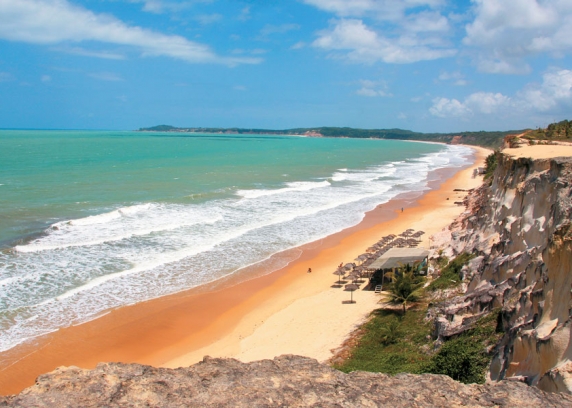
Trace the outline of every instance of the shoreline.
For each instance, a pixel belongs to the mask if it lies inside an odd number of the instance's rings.
[[[355,291],[356,304],[348,305],[340,303],[350,295],[341,289],[330,289],[336,278],[332,273],[341,261],[350,262],[384,234],[399,233],[408,228],[426,231],[421,246],[427,246],[429,236],[447,226],[465,207],[455,205],[466,193],[452,191],[457,188],[468,189],[481,184],[481,177],[471,178],[473,168],[480,167],[489,150],[470,146],[476,152],[473,164],[463,169],[442,169],[435,172],[436,179],[429,182],[430,191],[399,196],[369,212],[359,224],[320,240],[288,251],[300,251],[299,256],[285,267],[263,276],[256,276],[264,266],[250,268],[238,276],[230,277],[202,287],[116,309],[81,325],[65,328],[33,340],[0,354],[3,367],[0,371],[0,394],[13,394],[32,384],[36,376],[62,365],[73,365],[91,369],[100,361],[134,362],[156,366],[175,367],[199,362],[206,354],[216,357],[233,357],[248,361],[284,354],[302,354],[322,360],[329,358],[331,348],[337,348],[354,328],[374,309],[378,299],[373,292]],[[309,266],[313,269],[311,274],[306,273]]]

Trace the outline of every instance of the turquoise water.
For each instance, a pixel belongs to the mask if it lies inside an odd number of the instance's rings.
[[[179,291],[224,277],[247,265],[265,261],[269,272],[285,265],[290,259],[267,260],[273,254],[323,237],[358,223],[367,211],[401,193],[426,189],[428,174],[437,168],[462,166],[467,163],[470,150],[463,147],[396,141],[233,135],[76,131],[0,131],[0,331],[0,350],[5,350],[27,339],[72,324],[87,320],[107,309]]]

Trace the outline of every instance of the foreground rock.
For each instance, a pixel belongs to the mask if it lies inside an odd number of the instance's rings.
[[[60,368],[51,373],[40,376],[35,385],[12,397],[0,397],[0,406],[19,407],[138,407],[144,406],[163,407],[222,407],[226,406],[239,407],[424,407],[484,406],[559,407],[572,407],[572,397],[564,394],[550,394],[518,382],[507,381],[485,385],[464,385],[445,376],[404,374],[391,377],[383,374],[360,372],[345,374],[309,358],[289,355],[245,364],[233,359],[213,359],[206,357],[204,361],[188,368],[171,369],[157,368],[135,364],[103,363],[93,370],[85,370],[74,367]]]

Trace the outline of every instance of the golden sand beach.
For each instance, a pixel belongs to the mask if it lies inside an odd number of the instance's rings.
[[[283,269],[261,276],[262,271],[255,266],[232,278],[203,287],[114,310],[93,321],[60,330],[0,354],[0,394],[14,394],[33,383],[37,376],[63,365],[90,368],[103,361],[134,362],[158,366],[175,367],[196,363],[206,355],[214,357],[233,357],[245,361],[269,358],[283,354],[301,354],[323,361],[332,356],[332,352],[377,306],[379,298],[374,292],[358,290],[353,294],[356,304],[342,304],[351,294],[332,286],[337,277],[332,274],[341,262],[350,262],[382,236],[392,233],[397,234],[409,228],[426,231],[421,246],[429,247],[429,237],[447,226],[465,207],[454,204],[467,193],[455,189],[467,190],[481,185],[482,177],[473,177],[473,170],[482,165],[489,150],[475,147],[475,160],[473,165],[458,172],[447,170],[436,172],[436,179],[430,183],[431,190],[419,197],[408,195],[401,196],[368,213],[360,224],[318,241],[293,250],[299,257]]]

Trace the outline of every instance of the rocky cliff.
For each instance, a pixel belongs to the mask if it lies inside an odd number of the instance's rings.
[[[448,243],[444,252],[449,258],[465,251],[477,256],[462,270],[467,284],[465,293],[438,305],[434,309],[436,335],[444,340],[468,328],[480,316],[494,309],[501,309],[499,324],[505,333],[502,340],[493,352],[494,357],[490,369],[490,380],[517,379],[547,391],[572,392],[572,238],[571,219],[572,205],[572,158],[537,159],[516,158],[500,153],[497,156],[497,165],[492,182],[471,193],[466,202],[467,210],[448,230],[435,237],[435,242]]]
[[[63,368],[39,377],[36,384],[14,397],[0,398],[0,406],[21,407],[247,407],[450,407],[456,406],[475,407],[519,406],[526,407],[572,407],[572,396],[547,393],[519,382],[509,381],[485,385],[464,385],[444,376],[403,374],[392,377],[382,374],[359,372],[345,374],[309,358],[294,356],[281,356],[272,360],[244,363],[231,359],[206,359],[202,362],[187,368],[169,369],[130,364],[104,363],[92,371],[72,367]]]

